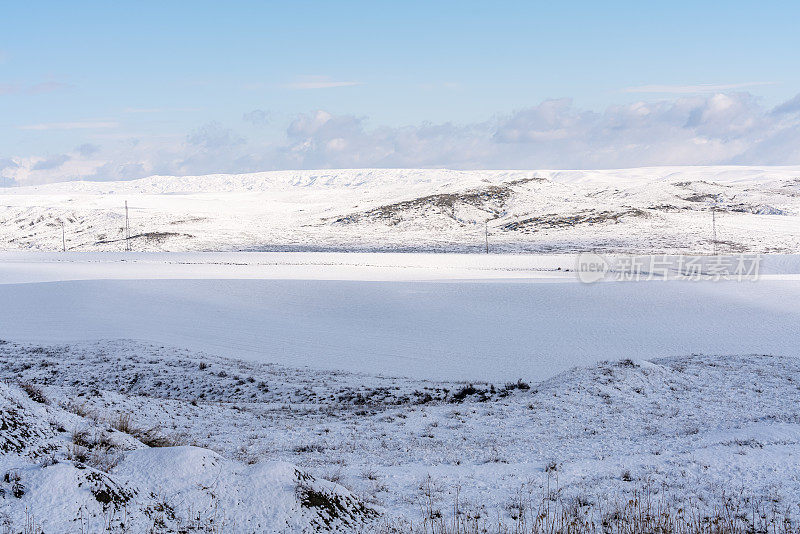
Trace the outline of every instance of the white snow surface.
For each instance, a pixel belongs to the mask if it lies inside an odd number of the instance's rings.
[[[712,251],[711,208],[717,209],[717,248],[723,252],[800,252],[800,167],[728,167],[666,167],[581,171],[457,171],[438,169],[367,169],[316,171],[280,171],[237,175],[159,176],[124,182],[74,182],[0,189],[0,250],[60,250],[64,243],[70,251],[124,250],[125,202],[130,206],[131,244],[135,250],[160,251],[303,250],[419,251],[480,251],[485,245],[484,222],[488,222],[490,247],[495,251],[568,252],[588,250],[625,253],[708,252]]]
[[[13,497],[13,482],[0,484],[6,492],[1,510],[19,526],[26,509],[55,532],[84,518],[96,527],[111,520],[132,522],[134,532],[154,522],[161,504],[169,505],[179,519],[168,520],[165,532],[195,515],[226,522],[224,532],[304,532],[319,526],[320,510],[298,504],[297,487],[301,472],[315,488],[344,496],[355,518],[366,505],[385,517],[403,517],[418,521],[426,487],[434,487],[434,508],[450,514],[457,489],[461,509],[495,524],[498,519],[509,521],[516,505],[529,499],[535,504],[545,493],[562,502],[604,506],[646,486],[661,498],[713,507],[725,495],[749,507],[756,501],[794,510],[800,499],[800,420],[795,410],[800,398],[800,360],[755,354],[734,356],[698,355],[648,360],[607,362],[567,371],[538,384],[489,384],[478,382],[466,393],[463,384],[298,369],[232,360],[197,352],[125,341],[45,346],[0,343],[0,399],[6,424],[0,432],[0,473],[17,473],[26,494]],[[121,459],[107,473],[68,459],[69,434],[75,427],[108,433]],[[132,426],[157,429],[180,446],[151,450],[123,432],[107,430],[107,423],[129,413]],[[28,398],[14,383],[39,384],[50,403],[48,407]],[[99,490],[116,491],[115,504],[102,506]],[[60,406],[79,407],[87,416],[71,414]],[[59,458],[56,466],[42,460],[50,455]]]
[[[8,253],[0,265],[0,319],[0,338],[35,343],[62,343],[102,339],[132,339],[193,349],[230,357],[301,367],[445,380],[541,380],[572,367],[607,359],[630,358],[641,359],[697,353],[800,355],[800,279],[800,263],[795,255],[766,258],[763,278],[756,281],[674,281],[579,283],[574,272],[575,256],[482,255],[276,254],[54,254]]]
[[[669,500],[693,499],[712,507],[724,492],[745,503],[768,502],[785,509],[800,503],[800,421],[796,412],[799,396],[800,259],[794,255],[767,256],[757,281],[577,282],[573,255],[258,253],[72,253],[4,252],[0,262],[0,415],[0,520],[19,528],[32,518],[46,531],[123,530],[169,532],[210,523],[223,532],[367,532],[389,521],[418,521],[425,488],[434,488],[435,507],[448,515],[458,490],[459,507],[490,522],[509,521],[521,498],[535,504],[547,493],[564,502],[602,506],[647,486]],[[74,442],[83,429],[92,445],[86,459],[75,457]],[[332,518],[319,495],[341,501],[344,514]],[[49,404],[41,404],[20,387],[40,386]],[[171,447],[150,448],[150,435],[162,436]],[[135,430],[112,430],[123,415]]]
[[[75,410],[75,398],[55,403],[48,397],[29,396],[19,386],[3,383],[0,388],[0,519],[8,532],[176,532],[181,531],[248,532],[350,532],[377,517],[377,511],[361,502],[351,492],[336,484],[315,478],[306,471],[285,462],[268,461],[246,464],[224,458],[214,451],[192,446],[149,447],[114,426],[113,420],[95,413],[85,415],[85,406]],[[335,517],[319,506],[308,506],[308,490],[337,501],[342,507]],[[39,348],[37,366],[42,365],[53,352]]]
[[[224,532],[366,531],[386,518],[417,519],[425,488],[435,487],[435,506],[447,515],[458,487],[460,508],[489,520],[510,519],[521,498],[535,502],[546,494],[571,505],[591,507],[648,486],[676,501],[691,499],[712,507],[724,492],[749,506],[758,501],[795,509],[800,502],[800,396],[800,233],[800,167],[679,167],[597,171],[519,171],[365,170],[284,172],[196,177],[155,177],[129,182],[79,182],[0,190],[0,436],[0,523],[18,530],[32,520],[47,532],[116,530],[168,532],[211,525]],[[614,254],[710,253],[714,246],[723,253],[766,253],[758,281],[668,281],[579,283],[574,272],[577,250]],[[123,253],[124,201],[131,206],[132,253]],[[386,251],[462,251],[458,254],[373,254]],[[491,254],[464,254],[483,250],[487,219]],[[716,209],[717,242],[712,244],[711,209]],[[122,417],[130,417],[130,429],[113,428]],[[331,498],[342,505],[334,518],[330,512]],[[68,253],[61,253],[63,224]]]

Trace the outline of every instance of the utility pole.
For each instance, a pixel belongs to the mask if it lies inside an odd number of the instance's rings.
[[[125,200],[125,242],[126,246],[125,251],[131,251],[130,244],[129,218],[128,211],[128,204]]]
[[[717,254],[717,242],[716,223],[716,219],[715,215],[716,211],[716,206],[712,206],[712,235],[713,251],[713,255],[716,256]]]
[[[485,221],[485,250],[486,254],[489,254],[489,249],[488,230],[488,221],[489,220]]]
[[[65,236],[65,227],[63,219],[61,222],[62,232],[62,251],[65,252],[66,252]]]

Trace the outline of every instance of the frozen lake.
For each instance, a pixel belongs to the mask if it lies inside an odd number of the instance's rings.
[[[800,351],[800,282],[795,278],[792,258],[774,261],[775,273],[755,282],[610,282],[586,285],[576,282],[573,274],[553,270],[575,263],[570,257],[422,255],[310,255],[215,255],[216,264],[198,255],[86,255],[71,257],[15,254],[0,259],[0,339],[42,342],[127,338],[202,350],[220,355],[290,365],[435,379],[492,380],[543,379],[565,369],[605,359],[639,359],[691,353],[764,353],[797,356]]]

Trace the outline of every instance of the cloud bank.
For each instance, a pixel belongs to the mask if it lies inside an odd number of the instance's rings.
[[[282,139],[247,139],[228,126],[215,122],[199,126],[180,141],[168,143],[140,138],[109,146],[83,145],[64,154],[30,158],[16,158],[0,153],[0,175],[21,185],[71,179],[105,180],[132,179],[154,174],[186,175],[219,172],[233,173],[285,169],[383,167],[445,167],[463,169],[609,168],[654,165],[769,164],[800,164],[800,95],[770,109],[746,92],[688,96],[656,102],[640,102],[610,107],[601,112],[580,109],[568,99],[547,100],[537,105],[472,124],[430,123],[402,127],[372,126],[365,117],[318,111],[297,115],[287,124]],[[243,118],[252,124],[267,122],[271,113],[256,109]],[[47,127],[66,127],[61,123]]]

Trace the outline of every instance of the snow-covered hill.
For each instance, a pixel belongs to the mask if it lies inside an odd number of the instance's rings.
[[[480,251],[485,245],[485,222],[492,251],[572,252],[585,250],[650,253],[677,252],[711,253],[713,246],[711,209],[717,209],[717,250],[724,252],[796,252],[800,250],[800,167],[656,167],[652,168],[588,171],[510,171],[382,170],[281,171],[249,174],[182,177],[157,176],[128,182],[72,182],[0,190],[0,249],[61,250],[62,228],[68,250],[124,250],[125,202],[129,202],[131,245],[134,250],[190,251],[195,250],[391,250]]]
[[[378,516],[378,512],[338,484],[318,479],[305,470],[284,462],[266,461],[248,464],[226,458],[211,450],[181,444],[153,429],[137,427],[125,416],[112,419],[89,412],[79,398],[54,402],[35,384],[23,381],[20,385],[0,383],[0,519],[6,532],[311,532],[351,532]],[[39,368],[47,361],[46,357],[35,364]],[[44,349],[39,356],[51,353]]]
[[[212,532],[302,532],[337,524],[352,533],[380,514],[379,525],[389,516],[419,521],[421,508],[451,516],[456,497],[462,514],[484,517],[492,532],[499,521],[510,523],[521,508],[545,498],[577,510],[613,512],[613,504],[646,488],[654,499],[693,505],[692,511],[708,513],[724,500],[753,514],[765,507],[795,514],[800,498],[800,418],[800,359],[761,355],[697,355],[649,360],[621,360],[572,369],[541,383],[452,383],[319,371],[237,361],[181,349],[123,341],[48,346],[0,343],[0,404],[4,424],[0,425],[0,505],[17,529],[25,524],[27,511],[46,532],[101,531],[104,525],[128,521],[131,533],[164,524],[163,531],[221,526]],[[326,500],[340,502],[338,521],[329,518]]]

